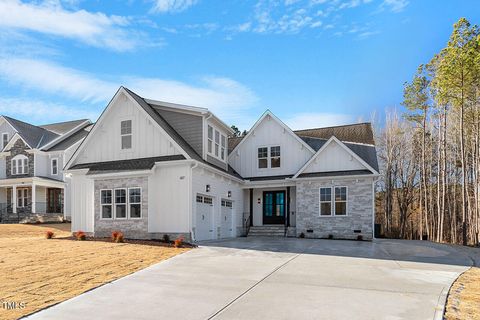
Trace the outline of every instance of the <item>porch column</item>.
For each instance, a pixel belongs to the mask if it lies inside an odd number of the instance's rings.
[[[249,191],[249,202],[250,218],[250,226],[253,226],[253,188],[250,188]]]
[[[31,196],[32,201],[32,205],[31,210],[34,215],[36,212],[36,184],[34,183],[32,183]]]
[[[286,217],[287,227],[290,227],[290,186],[287,186],[286,208]]]
[[[13,185],[12,192],[12,196],[11,194],[12,199],[11,200],[12,205],[13,213],[17,213],[17,186],[15,185]]]

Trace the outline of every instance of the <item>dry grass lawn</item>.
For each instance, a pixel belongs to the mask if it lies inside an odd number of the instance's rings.
[[[480,268],[473,267],[461,275],[455,282],[450,290],[446,308],[445,319],[448,320],[458,320],[462,319],[476,320],[480,320]]]
[[[169,247],[140,244],[104,242],[100,241],[78,241],[64,238],[71,236],[69,223],[50,225],[0,225],[0,319],[14,319],[73,297],[88,290],[124,276],[188,250]],[[27,306],[23,309],[6,310],[4,301],[11,302],[25,302]],[[48,229],[54,231],[57,239],[45,239],[45,233]]]

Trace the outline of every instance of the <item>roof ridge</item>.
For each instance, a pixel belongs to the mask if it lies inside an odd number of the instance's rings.
[[[90,119],[84,118],[80,119],[72,120],[67,121],[51,123],[39,125],[37,126],[40,127],[49,126],[63,124],[75,122],[82,121],[90,121]]]
[[[343,125],[339,125],[323,127],[310,128],[304,129],[292,130],[295,132],[305,131],[312,130],[325,129],[343,127],[353,126],[364,125],[371,125],[371,122],[362,122],[360,123],[349,124]]]

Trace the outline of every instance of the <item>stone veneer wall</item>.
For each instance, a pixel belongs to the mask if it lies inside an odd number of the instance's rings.
[[[128,178],[124,178],[95,180],[94,183],[94,218],[94,236],[99,237],[110,237],[112,231],[120,231],[124,234],[125,238],[144,239],[149,239],[148,230],[148,177],[130,177]],[[141,211],[142,217],[139,219],[100,219],[101,208],[100,203],[100,189],[131,188],[138,187],[142,188],[142,202]],[[112,195],[114,198],[114,190]]]
[[[360,179],[333,179],[325,180],[297,182],[297,220],[296,233],[298,237],[303,232],[307,238],[328,238],[331,234],[334,238],[349,239],[357,239],[357,235],[362,235],[364,240],[369,240],[373,238],[372,222],[373,220],[373,201],[372,178],[362,178]],[[319,216],[319,187],[347,186],[347,216]],[[354,230],[361,230],[361,233],[354,233]],[[313,230],[313,232],[307,232],[307,230]]]
[[[10,155],[6,157],[6,178],[34,177],[34,155],[25,151],[29,149],[21,139],[18,139],[14,144],[10,150]],[[29,161],[28,166],[29,166],[28,170],[29,170],[28,174],[18,175],[11,175],[11,159],[20,154],[25,155]]]

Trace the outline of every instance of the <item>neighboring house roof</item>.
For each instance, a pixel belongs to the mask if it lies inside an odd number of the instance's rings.
[[[136,159],[112,161],[81,164],[74,165],[70,169],[74,170],[79,169],[89,169],[88,174],[107,173],[124,171],[143,170],[148,170],[152,169],[156,162],[172,161],[179,160],[183,160],[186,158],[182,155],[172,155],[168,156],[153,157]]]
[[[62,151],[67,149],[87,136],[93,124],[91,124],[76,132],[67,138],[52,146],[45,150],[48,151]]]
[[[81,120],[76,120],[64,122],[56,123],[42,125],[38,126],[47,130],[57,134],[60,135],[64,134],[72,130],[83,123],[90,120],[87,119],[79,119]]]
[[[19,120],[4,116],[6,120],[17,132],[24,141],[32,148],[39,148],[44,145],[50,142],[59,137],[59,135],[46,129],[36,126],[27,123]]]

